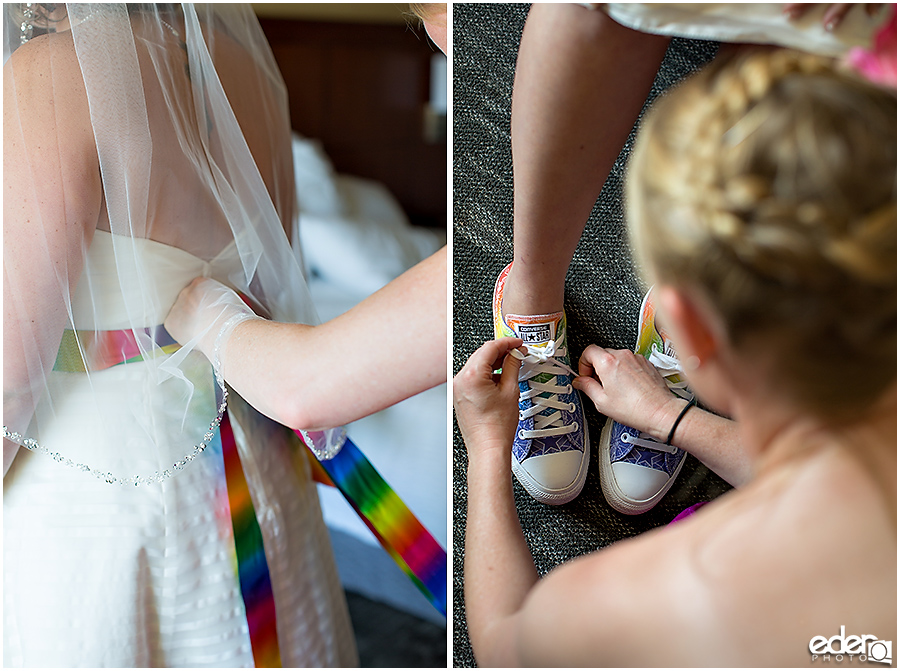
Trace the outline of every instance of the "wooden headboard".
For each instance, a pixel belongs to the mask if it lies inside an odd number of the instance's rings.
[[[432,56],[435,52],[423,29],[400,24],[386,25],[261,18],[261,23],[288,88],[292,127],[301,134],[320,141],[337,171],[380,181],[390,188],[414,224],[447,227],[447,139],[436,142],[426,140],[424,129]]]

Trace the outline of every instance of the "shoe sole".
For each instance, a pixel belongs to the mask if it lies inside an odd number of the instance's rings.
[[[616,483],[610,458],[610,445],[613,420],[608,417],[601,432],[599,448],[600,475],[601,487],[603,494],[610,506],[621,513],[631,515],[641,514],[647,512],[655,506],[672,487],[687,458],[682,458],[675,471],[669,478],[664,487],[651,498],[644,500],[635,500],[625,495]]]
[[[575,480],[565,488],[558,490],[548,490],[534,480],[511,453],[512,471],[516,478],[529,495],[539,502],[550,505],[561,505],[572,501],[580,494],[586,481],[589,463],[590,442],[588,428],[583,409],[584,402],[582,398],[582,420],[584,435],[583,457]],[[492,313],[495,339],[501,337],[497,330],[497,324],[501,302],[498,292],[498,281],[496,281],[492,297]],[[501,275],[508,273],[511,263],[501,271]]]

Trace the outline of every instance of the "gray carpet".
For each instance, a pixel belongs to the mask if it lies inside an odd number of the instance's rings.
[[[510,106],[516,54],[529,5],[489,4],[456,4],[453,15],[453,78],[454,132],[453,147],[454,228],[453,269],[454,303],[454,372],[459,370],[473,351],[492,337],[491,296],[496,276],[512,258],[513,185],[510,140]],[[606,347],[631,348],[635,342],[637,314],[644,290],[638,279],[625,234],[622,205],[623,167],[633,140],[631,136],[600,194],[570,268],[566,285],[566,309],[569,327],[568,342],[573,363],[590,342]],[[673,488],[653,510],[642,516],[625,516],[609,508],[600,490],[596,446],[605,419],[586,405],[592,446],[590,471],[583,493],[571,504],[555,507],[535,503],[516,482],[515,495],[521,522],[539,571],[543,574],[564,561],[667,523],[688,505],[721,495],[729,486],[690,456]],[[453,635],[453,667],[475,666],[468,639],[462,590],[466,504],[466,450],[454,424]],[[668,50],[648,102],[712,58],[718,46],[714,43],[675,39]]]
[[[415,616],[406,611],[394,608],[382,602],[372,600],[353,592],[346,592],[348,606],[356,640],[361,668],[445,668],[447,664],[447,650],[446,627]]]

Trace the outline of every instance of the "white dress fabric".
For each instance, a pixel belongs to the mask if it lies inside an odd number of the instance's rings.
[[[146,331],[161,326],[178,293],[196,276],[211,276],[243,294],[263,314],[281,322],[318,324],[302,271],[285,232],[295,201],[286,87],[251,6],[238,4],[4,3],[4,437],[4,583],[3,664],[35,667],[254,666],[250,633],[271,611],[258,607],[250,627],[241,591],[232,513],[217,422],[220,388],[196,339],[163,354]],[[251,410],[232,391],[228,398],[228,415],[260,529],[276,613],[280,659],[284,666],[354,666],[357,660],[349,619],[308,464],[292,433]],[[120,343],[137,343],[137,352],[122,353]],[[340,440],[342,428],[319,433]]]
[[[869,47],[874,33],[886,18],[887,5],[871,17],[860,4],[851,11],[834,31],[827,31],[822,24],[827,4],[816,5],[799,18],[791,19],[784,14],[784,5],[780,3],[609,3],[604,5],[580,3],[593,8],[602,8],[617,22],[637,31],[656,34],[733,43],[771,44],[826,56],[840,57],[853,47]]]
[[[219,435],[198,458],[164,482],[138,487],[107,483],[41,455],[21,449],[4,481],[4,666],[56,667],[69,666],[157,667],[166,666],[253,667],[254,663],[239,581]],[[277,611],[279,644],[283,666],[353,666],[358,663],[347,610],[308,466],[295,452],[286,430],[257,413],[230,392],[229,413],[263,538]],[[160,470],[184,457],[203,436],[216,412],[215,384],[208,360],[192,351],[193,361],[178,368],[196,388],[187,417],[170,402],[170,386],[153,378],[161,370],[141,362],[115,366],[92,374],[53,372],[50,377],[65,378],[65,393],[53,394],[55,421],[42,427],[42,443],[61,448],[67,458],[124,476]],[[89,330],[116,330],[128,321],[123,312],[130,297],[123,295],[113,253],[113,234],[96,231],[73,302],[75,328]],[[161,313],[148,316],[147,326],[159,325],[180,290],[196,275],[226,277],[241,265],[233,243],[209,263],[161,242],[143,240],[135,266],[144,278],[152,277]],[[96,443],[111,440],[138,446],[151,432],[168,453],[150,449],[143,463],[133,458],[103,461],[117,446]],[[87,291],[94,293],[91,301],[80,300]],[[159,431],[168,432],[168,440],[159,440]]]

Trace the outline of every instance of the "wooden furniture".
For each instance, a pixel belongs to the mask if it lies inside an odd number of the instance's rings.
[[[337,171],[380,181],[394,194],[414,224],[445,227],[447,223],[447,140],[428,141],[425,137],[431,59],[436,50],[422,29],[400,24],[337,23],[291,19],[260,18],[260,22],[269,41],[289,91],[292,127],[302,135],[319,140]]]

